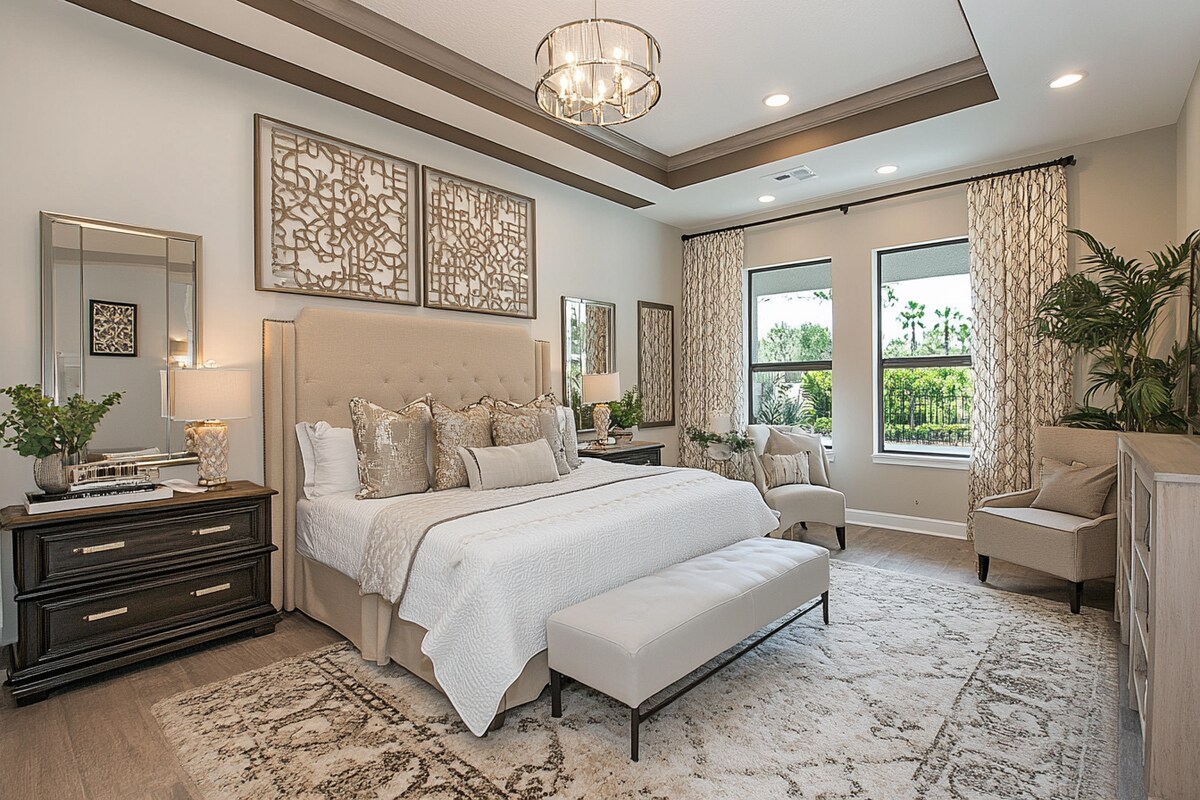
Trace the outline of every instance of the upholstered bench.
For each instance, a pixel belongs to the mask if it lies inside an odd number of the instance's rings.
[[[562,676],[568,676],[625,704],[631,709],[631,759],[638,761],[640,724],[686,692],[819,605],[828,625],[829,551],[814,544],[756,537],[667,568],[555,613],[546,623],[552,695],[552,716],[561,717]],[[771,623],[791,613],[786,620],[715,667],[646,710],[640,707],[646,700]]]

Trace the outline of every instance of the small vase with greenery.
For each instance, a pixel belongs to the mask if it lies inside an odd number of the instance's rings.
[[[611,417],[611,424],[615,430],[614,435],[618,438],[633,438],[633,429],[643,421],[644,414],[642,397],[638,386],[634,386],[623,394],[621,398],[608,404]]]
[[[1160,252],[1149,253],[1152,263],[1121,257],[1085,231],[1071,230],[1091,252],[1082,260],[1088,267],[1055,283],[1040,302],[1035,323],[1040,337],[1065,343],[1073,352],[1084,354],[1090,362],[1089,383],[1082,402],[1059,420],[1066,426],[1114,430],[1156,432],[1181,432],[1186,428],[1181,392],[1187,368],[1187,348],[1174,341],[1168,353],[1158,342],[1164,325],[1169,322],[1169,308],[1189,285],[1188,263],[1192,250],[1200,245],[1200,231],[1191,233],[1181,245],[1169,245]]]
[[[81,462],[87,445],[101,420],[122,398],[123,392],[111,392],[98,402],[90,401],[77,393],[60,406],[42,393],[40,385],[31,386],[22,384],[0,389],[12,401],[12,408],[0,417],[0,443],[21,455],[35,457],[34,476],[38,487],[49,493],[63,492],[70,486],[65,467]]]

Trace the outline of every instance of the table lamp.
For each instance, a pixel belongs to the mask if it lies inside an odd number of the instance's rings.
[[[597,440],[601,447],[610,443],[609,434],[611,415],[607,403],[621,398],[619,371],[610,373],[588,374],[582,375],[582,402],[589,405],[594,404],[593,417]]]
[[[170,419],[187,421],[185,428],[185,448],[199,457],[199,486],[217,486],[227,483],[229,444],[226,420],[248,418],[252,412],[250,371],[243,369],[209,368],[171,369],[166,414]]]

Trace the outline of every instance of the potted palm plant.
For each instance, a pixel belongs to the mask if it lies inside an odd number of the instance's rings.
[[[1083,401],[1059,420],[1066,426],[1128,431],[1183,432],[1186,426],[1181,391],[1188,364],[1186,347],[1175,341],[1166,353],[1158,342],[1169,319],[1169,308],[1188,286],[1189,274],[1186,268],[1192,250],[1200,245],[1200,231],[1194,232],[1182,243],[1149,254],[1152,263],[1123,258],[1086,231],[1070,230],[1090,251],[1083,261],[1088,267],[1053,284],[1039,304],[1035,323],[1040,337],[1059,341],[1089,358],[1089,382]]]
[[[69,488],[68,467],[84,461],[86,447],[99,423],[111,407],[120,402],[123,392],[112,392],[98,402],[90,401],[77,393],[60,406],[42,393],[40,385],[31,386],[22,384],[0,389],[0,394],[6,395],[12,401],[12,408],[0,417],[0,443],[21,455],[34,457],[34,480],[38,487],[48,493],[61,493]]]

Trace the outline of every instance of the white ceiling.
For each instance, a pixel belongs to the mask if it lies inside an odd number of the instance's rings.
[[[956,0],[804,0],[657,0],[600,0],[598,15],[628,21],[647,29],[661,44],[662,99],[649,116],[617,127],[616,131],[669,156],[978,55]],[[360,4],[520,84],[533,87],[538,77],[533,54],[540,39],[557,25],[592,14],[589,0],[510,2],[490,0],[457,0],[451,5],[426,0],[354,0]],[[766,108],[761,99],[779,91],[793,98],[785,108]]]
[[[884,190],[917,179],[1057,150],[1078,144],[1175,123],[1200,56],[1200,3],[1195,0],[962,0],[962,6],[1000,100],[677,190],[670,189],[255,10],[235,0],[139,0],[146,5],[349,84],[654,203],[636,213],[689,230],[707,228],[863,190]],[[866,59],[858,34],[841,32],[838,39],[821,26],[841,23],[808,16],[807,9],[871,5],[890,15],[898,6],[917,19],[914,9],[944,8],[944,3],[921,0],[812,0],[772,3],[699,0],[633,4],[633,0],[613,0],[613,12],[653,26],[658,5],[685,9],[689,36],[704,31],[733,32],[748,43],[782,26],[775,23],[783,16],[815,30],[816,40],[830,42],[829,53],[841,51]],[[764,72],[745,75],[746,90],[735,97],[722,97],[685,122],[698,128],[725,117],[736,101],[767,115],[760,98],[777,87],[808,98],[793,86],[775,87],[775,76]],[[509,15],[522,15],[532,3],[515,0],[462,0],[452,3],[429,3],[428,15],[440,12],[453,24],[474,24],[460,8],[496,6]],[[812,167],[820,177],[791,187],[770,187],[761,177],[804,163]],[[533,30],[588,12],[580,0],[552,3],[537,1],[546,22]],[[910,19],[905,25],[904,50],[918,52],[938,47],[938,36],[914,34]],[[1062,91],[1049,90],[1047,82],[1061,73],[1083,69],[1090,74],[1083,82]],[[795,85],[822,86],[836,78],[826,69],[794,72]],[[663,38],[665,72],[675,25],[660,24],[653,32]],[[670,127],[666,106],[659,106],[640,125]],[[507,42],[521,59],[532,59],[530,43]],[[760,49],[750,44],[748,53],[721,54],[727,63],[753,57]],[[890,177],[875,175],[875,166],[896,163],[901,170]],[[770,189],[778,201],[765,207],[755,199]],[[686,74],[674,79],[680,93],[691,80]],[[728,8],[744,9],[733,26]]]

